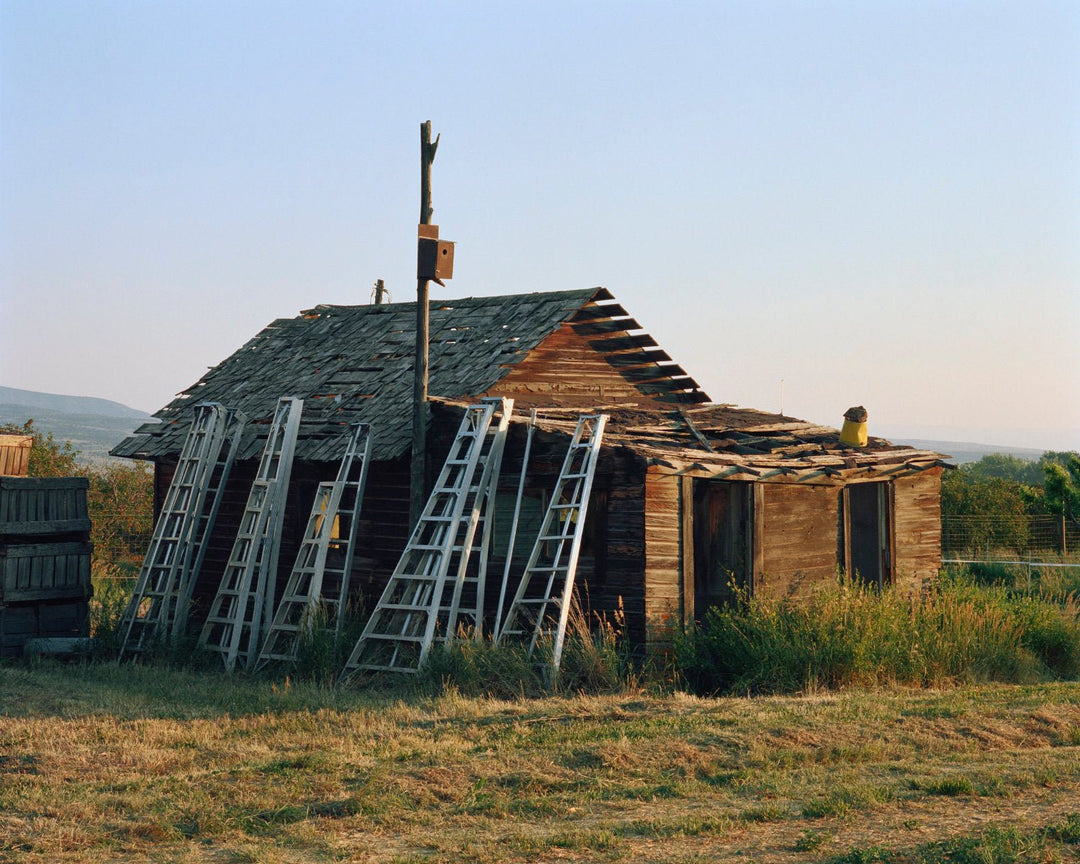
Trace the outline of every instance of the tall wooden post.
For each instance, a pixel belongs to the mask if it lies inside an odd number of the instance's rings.
[[[425,501],[426,459],[426,441],[428,410],[427,404],[429,363],[428,352],[429,330],[429,309],[428,280],[418,278],[416,315],[416,341],[414,371],[414,386],[410,483],[410,529],[418,520]],[[421,155],[421,191],[420,224],[431,224],[432,207],[431,200],[431,170],[439,140],[431,141],[431,121],[426,121],[420,125]]]

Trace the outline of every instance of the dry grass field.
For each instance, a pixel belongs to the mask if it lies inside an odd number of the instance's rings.
[[[879,691],[746,699],[634,694],[510,701],[376,694],[157,668],[43,664],[0,667],[0,861],[23,862],[477,862],[649,861],[662,862],[983,862],[1080,860],[1080,684],[993,686],[934,691]]]

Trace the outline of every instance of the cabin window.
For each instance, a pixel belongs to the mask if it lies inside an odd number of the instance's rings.
[[[710,606],[720,605],[732,599],[734,587],[743,588],[748,585],[752,558],[752,484],[731,481],[695,480],[693,489],[694,591],[695,616],[700,620]]]
[[[849,485],[842,491],[842,504],[843,556],[841,563],[848,574],[865,584],[880,588],[892,582],[892,510],[889,484],[884,482]]]

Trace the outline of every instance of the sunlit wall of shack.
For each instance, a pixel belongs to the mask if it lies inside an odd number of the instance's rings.
[[[694,621],[738,584],[759,595],[798,597],[834,580],[841,570],[873,584],[917,591],[940,567],[940,479],[943,457],[871,438],[866,448],[841,444],[837,430],[763,412],[715,404],[604,289],[432,301],[428,481],[435,479],[465,406],[486,395],[514,398],[514,417],[502,466],[488,583],[489,610],[495,614],[531,409],[538,409],[510,581],[515,587],[560,467],[578,412],[602,411],[610,416],[588,510],[578,577],[579,595],[587,614],[620,615],[635,645],[666,640],[672,625]],[[250,418],[197,583],[192,626],[204,616],[223,574],[278,398],[293,395],[305,401],[282,534],[278,593],[289,575],[319,482],[334,479],[350,422],[371,423],[374,441],[352,575],[352,602],[361,615],[372,609],[408,539],[409,459],[415,303],[360,306],[321,306],[271,324],[157,414],[160,422],[145,425],[113,450],[114,455],[153,460],[158,507],[167,491],[196,403],[211,400],[242,411]]]

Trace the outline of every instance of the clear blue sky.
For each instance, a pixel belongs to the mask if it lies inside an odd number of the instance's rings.
[[[784,412],[837,426],[850,404],[868,407],[872,432],[1052,448],[1080,448],[1080,2],[765,2],[653,3],[67,2],[0,0],[0,385],[60,393],[101,396],[154,411],[272,320],[320,303],[367,303],[374,279],[385,278],[396,300],[414,299],[420,122],[430,119],[442,139],[434,169],[435,220],[457,244],[454,279],[437,297],[607,286],[715,400],[776,411],[783,385]]]

